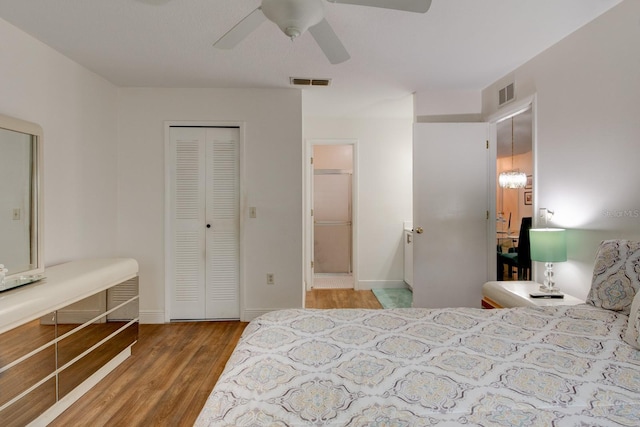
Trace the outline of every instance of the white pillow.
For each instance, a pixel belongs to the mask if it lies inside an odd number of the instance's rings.
[[[640,242],[625,240],[607,240],[602,242],[598,250],[594,267],[592,283],[586,302],[594,306],[623,313],[628,315],[635,294],[640,291],[640,246]]]
[[[635,348],[640,350],[640,292],[637,292],[632,302],[629,316],[627,329],[624,337],[624,341]]]

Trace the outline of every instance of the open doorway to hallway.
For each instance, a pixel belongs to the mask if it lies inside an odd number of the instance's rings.
[[[534,185],[533,172],[534,168],[533,145],[533,108],[530,104],[528,107],[497,122],[496,126],[497,136],[496,185],[496,214],[497,280],[531,280],[531,262],[528,231],[532,225],[532,221]],[[510,185],[499,177],[503,174],[510,174],[516,172],[527,178],[519,185]]]

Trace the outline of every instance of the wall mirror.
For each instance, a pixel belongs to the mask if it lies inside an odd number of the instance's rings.
[[[4,288],[22,285],[40,277],[44,270],[43,249],[43,196],[42,179],[43,135],[42,128],[36,124],[6,116],[0,115],[0,260],[7,270]]]

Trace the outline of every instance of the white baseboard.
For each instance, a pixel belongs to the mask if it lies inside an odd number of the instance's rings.
[[[163,310],[140,310],[139,315],[139,320],[141,324],[161,324],[165,323],[165,318]]]
[[[162,324],[166,323],[164,311],[160,310],[140,310],[139,315],[139,320],[140,324]],[[241,317],[240,321],[244,322],[248,322],[264,314],[275,311],[280,309],[276,308],[274,309],[248,309],[244,311]]]
[[[358,280],[357,290],[369,290],[379,288],[409,288],[407,284],[402,280]]]
[[[402,280],[362,280],[358,282],[358,290],[370,290],[376,288],[411,288]],[[159,310],[150,310],[144,311],[140,310],[140,324],[160,324],[165,323],[164,316],[164,312]],[[273,311],[282,310],[288,308],[281,308],[257,309],[245,309],[241,314],[241,322],[249,322],[260,316]],[[287,307],[291,309],[296,307]]]

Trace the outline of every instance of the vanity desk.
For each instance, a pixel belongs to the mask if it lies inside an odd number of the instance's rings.
[[[2,426],[45,425],[50,422],[130,355],[132,346],[138,339],[139,298],[138,289],[138,262],[129,258],[108,258],[79,260],[47,268],[41,281],[0,293],[0,418]]]

